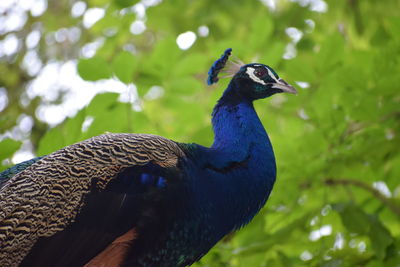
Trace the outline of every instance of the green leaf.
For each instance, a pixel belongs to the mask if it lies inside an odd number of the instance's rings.
[[[64,138],[65,142],[65,145],[69,145],[75,143],[79,141],[82,141],[82,125],[85,119],[85,113],[86,113],[85,109],[84,109],[80,111],[72,118],[68,118],[65,123],[65,124],[62,125]]]
[[[393,242],[393,238],[388,230],[380,221],[375,215],[368,215],[360,208],[351,203],[350,203],[332,205],[334,209],[339,212],[344,226],[352,233],[365,234],[369,236],[371,243],[376,255],[380,260],[384,259],[386,254],[386,250]]]
[[[369,217],[363,210],[351,203],[342,203],[333,205],[333,208],[340,214],[343,225],[347,228],[349,232],[353,233],[364,234],[368,234],[370,227],[369,221]]]
[[[179,56],[182,52],[178,47],[174,38],[167,38],[158,42],[149,56],[143,63],[145,64],[141,67],[145,72],[155,76],[155,77],[162,78],[164,81],[169,78],[169,75],[171,71],[171,64],[175,64],[175,63],[179,58]]]
[[[184,95],[188,95],[192,94],[201,90],[204,85],[205,87],[205,81],[204,84],[193,78],[187,77],[185,78],[178,79],[176,80],[171,82],[170,84],[166,85],[166,93],[171,93],[176,94],[182,96]]]
[[[177,62],[176,61],[176,65],[174,68],[174,75],[179,77],[180,76],[187,77],[188,75],[192,75],[197,73],[201,73],[203,70],[208,68],[208,59],[203,54],[197,53],[198,54],[191,53],[189,56],[189,52],[186,52],[187,55]]]
[[[123,51],[116,56],[112,63],[112,68],[114,73],[118,78],[120,80],[125,83],[131,83],[133,79],[133,74],[135,70],[136,64],[136,60],[134,56],[129,52],[125,51]]]
[[[114,0],[114,3],[120,8],[125,8],[131,6],[132,6],[138,2],[140,1],[138,0]]]
[[[285,64],[286,76],[287,74],[292,80],[303,81],[311,82],[315,80],[316,76],[315,69],[311,66],[309,59],[308,61],[307,59],[308,64],[303,64],[305,59],[302,60],[296,60],[286,61]]]
[[[266,51],[261,55],[259,63],[260,62],[264,62],[270,66],[277,66],[279,61],[281,61],[285,50],[285,46],[283,42],[275,42],[271,43]]]
[[[386,255],[386,250],[393,242],[393,238],[388,230],[379,220],[376,216],[371,216],[370,215],[369,220],[371,227],[369,233],[369,238],[370,236],[372,246],[377,256],[380,260],[384,259]]]
[[[65,144],[61,129],[58,127],[54,127],[56,128],[51,129],[40,139],[37,151],[37,154],[40,156],[49,154],[63,147]]]
[[[83,109],[74,117],[66,119],[64,123],[58,126],[47,131],[45,135],[41,139],[37,151],[38,155],[46,155],[51,153],[66,146],[83,140],[82,130],[82,124],[85,118],[85,109]]]
[[[250,33],[248,38],[249,39],[245,42],[253,48],[253,49],[262,47],[266,45],[266,41],[269,37],[271,34],[273,30],[273,22],[269,16],[265,16],[264,12],[260,12],[258,16],[251,19],[251,26]]]
[[[3,140],[0,143],[0,162],[4,160],[5,159],[10,158],[20,147],[22,143],[22,142],[12,139],[8,138]]]
[[[105,79],[111,77],[111,71],[109,65],[103,58],[96,56],[88,59],[80,59],[77,66],[79,75],[85,80],[90,81],[96,81],[101,79]]]
[[[94,6],[103,6],[109,3],[109,0],[88,0],[89,6],[93,7]]]
[[[344,51],[345,47],[344,48],[345,41],[343,36],[339,32],[335,31],[330,37],[325,39],[325,42],[321,46],[321,50],[320,50],[317,58],[318,60],[319,66],[322,72],[331,72],[334,65],[338,63],[343,59],[344,55]]]
[[[143,113],[134,111],[130,103],[121,103],[117,100],[119,95],[115,93],[103,93],[96,96],[86,110],[86,116],[89,116],[93,118],[93,122],[84,134],[85,138],[102,134],[106,132],[146,132],[150,133],[154,131]]]
[[[267,251],[272,247],[278,243],[276,242],[282,242],[287,239],[293,232],[295,230],[304,225],[310,218],[314,212],[310,213],[307,213],[298,218],[292,221],[273,233],[263,239],[266,241],[254,242],[249,245],[235,249],[233,252],[234,254],[242,256],[260,252]]]

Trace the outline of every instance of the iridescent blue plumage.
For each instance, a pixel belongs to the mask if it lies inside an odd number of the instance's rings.
[[[215,137],[211,148],[195,144],[177,143],[160,137],[147,135],[106,135],[87,140],[44,157],[25,171],[34,176],[36,167],[41,171],[36,180],[47,179],[43,176],[48,168],[57,171],[52,164],[65,160],[72,161],[91,170],[94,160],[96,169],[108,167],[90,181],[90,190],[78,199],[82,206],[74,220],[53,235],[39,238],[23,259],[21,266],[173,266],[187,266],[198,260],[226,235],[248,223],[265,203],[269,196],[276,178],[275,158],[269,138],[253,106],[253,101],[282,92],[295,93],[295,89],[284,81],[268,66],[261,64],[249,64],[239,67],[213,110],[212,123]],[[227,49],[223,55],[214,63],[209,72],[208,84],[218,82],[218,75],[227,62],[232,49]],[[71,168],[73,176],[66,184],[82,181],[84,169]],[[104,187],[100,188],[95,184],[106,176],[108,170],[113,174]],[[0,263],[8,263],[9,247],[3,259],[0,244]],[[18,173],[14,180],[31,179]],[[62,183],[56,184],[57,194],[61,194]],[[12,180],[4,187],[13,187]],[[61,172],[60,177],[66,176]],[[57,176],[52,172],[51,177]]]
[[[12,167],[0,173],[0,188],[12,177],[16,174],[22,171],[28,167],[42,158],[43,157],[37,157],[20,163],[15,165]]]
[[[207,81],[208,85],[210,85],[217,82],[219,80],[218,77],[219,72],[224,68],[227,62],[232,50],[231,48],[227,48],[218,60],[216,60],[210,69],[208,73],[208,77]]]

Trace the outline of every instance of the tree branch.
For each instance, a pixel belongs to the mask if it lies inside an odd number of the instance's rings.
[[[389,198],[384,195],[378,190],[366,183],[358,180],[350,179],[344,179],[326,178],[324,183],[330,186],[343,185],[347,186],[348,185],[352,185],[363,189],[369,192],[383,203],[394,213],[399,216],[400,216],[400,207],[396,204]]]

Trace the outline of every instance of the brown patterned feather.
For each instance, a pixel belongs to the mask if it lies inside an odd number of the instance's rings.
[[[91,186],[95,185],[100,190],[104,189],[111,180],[124,168],[136,165],[144,165],[150,162],[157,164],[163,167],[173,167],[177,165],[178,159],[184,155],[178,145],[172,141],[159,136],[143,134],[105,134],[68,146],[45,157],[10,179],[0,191],[0,266],[17,266],[27,254],[39,237],[50,236],[66,228],[74,219],[79,212],[83,204],[83,198],[89,191]]]

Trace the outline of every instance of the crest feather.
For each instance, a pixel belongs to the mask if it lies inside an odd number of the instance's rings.
[[[228,47],[218,60],[217,59],[211,67],[208,73],[208,77],[207,81],[208,85],[218,82],[219,78],[223,78],[232,77],[236,74],[244,63],[236,58],[236,61],[228,60],[229,56],[231,55],[232,49]],[[218,77],[218,75],[221,72],[227,74],[221,77]]]

